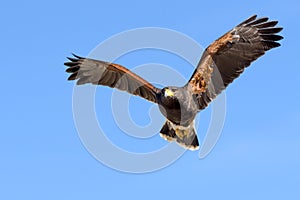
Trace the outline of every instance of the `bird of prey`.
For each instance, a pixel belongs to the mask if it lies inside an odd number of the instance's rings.
[[[161,112],[166,118],[166,121],[160,131],[160,136],[169,141],[175,141],[180,145],[189,150],[195,150],[199,148],[199,144],[194,125],[194,120],[198,112],[206,108],[211,101],[219,94],[251,64],[256,59],[265,54],[265,52],[281,45],[277,42],[284,38],[277,34],[284,28],[276,27],[278,21],[271,21],[266,17],[258,18],[254,15],[241,23],[208,46],[205,50],[196,68],[188,82],[183,87],[173,86],[168,86],[161,89],[156,87],[128,69],[118,64],[81,57],[74,54],[72,58],[68,58],[69,62],[63,63],[68,67],[65,72],[72,73],[67,80],[77,80],[77,84],[80,85],[88,83],[107,86],[128,92],[129,94],[137,95],[158,105]]]

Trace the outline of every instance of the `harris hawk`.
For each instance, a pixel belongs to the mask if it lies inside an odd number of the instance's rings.
[[[173,86],[168,86],[161,89],[156,87],[141,77],[124,67],[118,64],[88,58],[84,58],[73,54],[74,58],[69,58],[69,62],[64,63],[67,67],[66,72],[71,74],[67,80],[77,80],[77,85],[88,84],[103,85],[125,91],[131,94],[139,96],[158,105],[162,114],[166,117],[166,121],[160,131],[160,135],[165,139],[169,141],[175,141],[183,147],[191,150],[195,150],[199,148],[199,144],[194,125],[194,121],[197,113],[206,108],[211,101],[219,94],[251,64],[256,59],[265,54],[266,51],[280,46],[279,40],[284,38],[277,34],[284,28],[276,27],[278,21],[271,21],[266,17],[258,18],[254,15],[241,23],[208,46],[205,50],[194,72],[189,80],[183,87]]]

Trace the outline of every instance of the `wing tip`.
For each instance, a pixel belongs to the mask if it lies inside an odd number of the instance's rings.
[[[247,24],[255,20],[256,19],[258,15],[256,14],[255,14],[251,16],[242,22],[238,25],[236,26],[242,26],[243,24]]]
[[[71,53],[75,58],[80,59],[85,59],[83,57],[79,56],[74,53]]]
[[[64,65],[68,67],[72,67],[78,64],[75,62],[65,62]]]
[[[270,35],[279,33],[280,32],[283,30],[283,27],[272,27],[270,28],[264,28],[258,29],[258,32],[261,34],[270,34]]]
[[[74,62],[76,62],[80,59],[70,57],[66,57],[69,61]]]
[[[258,16],[259,15],[255,14],[253,15],[239,24],[238,26],[254,26],[260,29],[266,28],[270,28],[274,27],[278,24],[278,20],[270,20],[269,17],[263,17],[257,18]],[[279,31],[280,32],[283,28],[281,27],[276,27]],[[282,29],[280,30],[278,29]]]
[[[78,79],[77,78],[77,76],[78,72],[76,72],[72,74],[68,77],[68,79],[66,80],[71,81]]]
[[[67,59],[70,61],[65,62],[64,65],[67,66],[67,70],[66,68],[65,72],[70,73],[72,74],[68,77],[68,79],[66,80],[71,81],[78,79],[78,73],[80,68],[79,63],[80,65],[80,60],[84,58],[73,53],[71,53],[74,57],[75,58],[71,57],[67,57]]]
[[[70,57],[66,57],[69,61],[64,63],[64,65],[71,67],[72,66],[77,64],[80,59],[84,59],[86,58],[77,55],[73,53],[71,53],[75,58]]]

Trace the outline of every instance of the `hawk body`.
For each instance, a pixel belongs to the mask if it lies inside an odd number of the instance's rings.
[[[192,150],[199,149],[199,144],[194,126],[194,120],[198,112],[206,108],[210,102],[241,74],[251,63],[271,49],[280,46],[279,40],[284,38],[277,34],[283,29],[280,27],[275,27],[278,21],[270,21],[265,17],[257,19],[256,14],[241,23],[225,34],[206,48],[195,70],[190,79],[185,86],[181,87],[170,86],[160,89],[154,86],[150,83],[121,65],[82,57],[74,55],[75,58],[67,58],[71,61],[64,64],[69,67],[65,71],[71,74],[67,80],[77,80],[78,85],[89,83],[99,85],[103,85],[122,90],[134,95],[137,95],[154,103],[158,104],[160,111],[167,119],[160,132],[161,137],[169,141],[175,141],[186,148]]]

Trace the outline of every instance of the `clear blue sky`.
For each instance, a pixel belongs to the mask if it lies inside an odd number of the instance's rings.
[[[137,1],[35,1],[3,1],[0,8],[1,40],[1,75],[0,160],[0,199],[118,199],[164,199],[300,199],[300,135],[299,78],[300,70],[298,61],[299,55],[299,2],[295,0],[278,1],[197,1],[159,1],[155,0],[144,3]],[[114,34],[134,28],[154,26],[172,29],[184,33],[205,46],[254,13],[279,20],[279,25],[284,27],[282,47],[273,50],[257,61],[235,82],[227,89],[227,112],[225,125],[219,142],[209,156],[202,160],[198,159],[198,152],[188,152],[169,167],[152,173],[142,174],[129,174],[110,169],[93,158],[80,142],[73,120],[72,104],[73,83],[67,82],[63,64],[72,51],[85,56],[98,44]],[[187,78],[192,71],[180,65],[167,55],[158,53],[158,59],[150,53],[141,51],[134,56],[123,56],[120,60],[128,69],[144,62],[160,62],[173,66]],[[140,145],[138,140],[132,141],[112,123],[111,132],[122,135],[132,145]],[[147,114],[131,108],[133,114],[139,123],[145,123],[143,119],[147,120]],[[110,92],[105,89],[98,89],[97,98],[101,97],[100,93]],[[131,149],[126,142],[119,141],[124,148]],[[151,149],[151,141],[144,144]],[[155,136],[153,141],[164,141]],[[109,101],[110,97],[106,95],[105,100]]]

